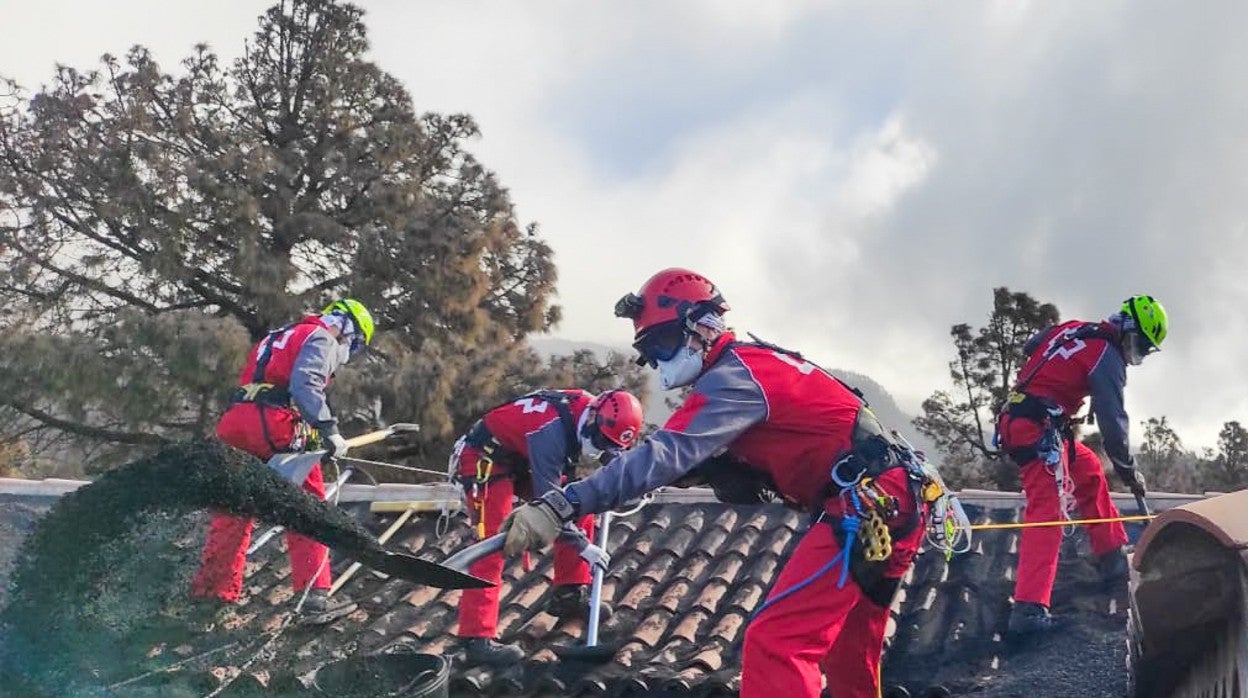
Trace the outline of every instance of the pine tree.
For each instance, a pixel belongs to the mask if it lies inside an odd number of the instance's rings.
[[[1008,458],[1002,459],[990,442],[996,419],[1020,368],[1026,363],[1023,345],[1036,332],[1058,322],[1059,314],[1055,305],[1038,301],[1025,292],[1013,292],[1001,286],[993,290],[993,309],[986,326],[976,329],[965,323],[952,326],[951,333],[957,357],[949,366],[955,392],[938,391],[922,403],[923,414],[914,420],[915,428],[930,437],[945,454],[952,486],[991,486],[1011,490],[1019,488],[1017,470]]]
[[[122,58],[106,55],[94,70],[59,67],[53,82],[31,95],[10,84],[11,99],[0,99],[0,295],[7,309],[0,330],[0,424],[14,423],[4,435],[51,433],[75,438],[91,461],[109,462],[116,447],[147,447],[210,432],[250,346],[267,332],[347,294],[366,303],[379,321],[375,351],[340,374],[330,395],[350,431],[385,421],[417,421],[428,445],[447,438],[455,425],[508,390],[504,376],[533,369],[524,336],[551,328],[560,317],[551,299],[557,277],[551,251],[533,226],[518,223],[507,190],[466,148],[479,131],[469,115],[418,114],[401,82],[366,59],[368,42],[361,9],[331,0],[285,0],[267,11],[242,56],[227,66],[201,45],[172,72],[165,72],[146,48],[135,46]]]

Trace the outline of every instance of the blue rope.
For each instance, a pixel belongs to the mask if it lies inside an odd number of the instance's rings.
[[[851,556],[846,552],[853,549],[857,532],[860,526],[860,518],[855,515],[848,515],[843,517],[841,522],[842,528],[846,534],[846,544],[838,555],[838,558],[843,558],[843,562],[841,574],[838,584],[838,589],[843,589],[848,579],[851,563]]]
[[[841,525],[846,534],[846,544],[835,557],[808,577],[792,587],[766,600],[750,617],[750,623],[765,610],[780,601],[807,587],[839,563],[843,562],[842,570],[838,584],[838,589],[843,588],[847,581],[851,560],[846,551],[852,550],[860,523],[859,517],[854,515],[847,515],[841,519]]]

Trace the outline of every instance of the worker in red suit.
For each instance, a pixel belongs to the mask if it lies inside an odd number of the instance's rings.
[[[1102,435],[1105,450],[1116,473],[1139,498],[1144,496],[1144,484],[1129,449],[1129,419],[1123,405],[1127,365],[1138,365],[1146,355],[1158,350],[1167,333],[1168,321],[1164,307],[1149,295],[1129,297],[1119,312],[1100,323],[1071,321],[1042,330],[1023,346],[1028,358],[998,420],[997,443],[1019,467],[1026,500],[1024,521],[1056,521],[1074,514],[1083,519],[1118,518],[1119,512],[1111,500],[1101,462],[1091,449],[1073,437],[1072,424],[1085,399],[1091,396],[1091,411]],[[1008,631],[1022,636],[1055,627],[1049,608],[1063,533],[1060,527],[1035,527],[1022,530],[1018,556],[1018,570]],[[1124,546],[1128,539],[1121,522],[1087,525],[1091,549],[1103,578],[1108,582],[1124,579],[1129,571]]]
[[[479,538],[495,535],[505,518],[512,512],[514,496],[529,498],[547,493],[575,477],[575,469],[582,456],[592,460],[605,458],[632,446],[643,426],[643,409],[637,397],[623,390],[608,390],[596,396],[582,390],[539,390],[489,410],[456,445],[450,465],[464,486],[466,502]],[[460,599],[458,634],[464,641],[468,663],[505,666],[522,660],[525,652],[517,645],[498,643],[499,587],[465,590]],[[555,546],[553,590],[546,609],[557,617],[575,617],[588,613],[589,564],[579,557],[577,544],[593,539],[594,517],[588,513],[574,521],[585,537],[566,527]],[[504,562],[502,554],[493,554],[470,566],[470,574],[497,583],[501,581]]]
[[[348,448],[326,400],[325,390],[336,370],[372,342],[375,321],[364,305],[351,298],[330,304],[321,314],[307,316],[295,323],[269,333],[251,352],[240,375],[240,386],[216,428],[218,438],[265,461],[277,453],[296,452],[318,443],[331,455],[344,456]],[[203,552],[201,566],[192,582],[192,596],[205,600],[208,614],[214,605],[235,603],[240,596],[247,550],[255,521],[222,513],[214,513]],[[298,533],[285,533],[291,565],[291,580],[296,592],[309,591],[301,609],[312,618],[348,612],[355,606],[346,600],[331,604],[327,594],[331,585],[327,546]],[[326,494],[320,464],[316,464],[302,483],[304,491],[323,499]]]
[[[741,695],[746,698],[817,698],[825,677],[836,698],[877,697],[880,656],[890,600],[917,552],[924,529],[921,481],[911,467],[914,453],[894,442],[855,391],[797,353],[758,341],[740,341],[724,322],[727,305],[717,288],[702,275],[683,269],[667,269],[650,278],[637,294],[628,294],[616,305],[616,314],[633,320],[640,360],[658,369],[664,389],[692,386],[684,402],[659,431],[583,480],[552,491],[515,511],[505,524],[507,554],[542,547],[556,536],[564,523],[589,513],[609,510],[650,490],[701,474],[709,480],[740,477],[735,487],[716,486],[744,500],[760,498],[751,488],[770,490],[790,505],[810,511],[814,522],[776,579],[773,589],[745,633]]]

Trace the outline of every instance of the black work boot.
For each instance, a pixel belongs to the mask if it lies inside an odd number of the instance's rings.
[[[340,596],[330,599],[327,589],[319,588],[310,590],[301,608],[300,617],[300,622],[314,625],[329,623],[353,612],[359,606],[348,597]]]
[[[1129,567],[1128,558],[1124,547],[1119,547],[1096,558],[1096,566],[1103,582],[1108,584],[1117,582],[1128,577],[1129,573]]]
[[[486,665],[494,667],[504,667],[516,664],[524,658],[524,652],[518,645],[499,643],[492,639],[479,637],[465,639],[464,645],[467,665]]]
[[[1011,611],[1008,626],[1008,632],[1013,635],[1026,635],[1051,630],[1054,626],[1054,621],[1047,607],[1040,604],[1028,602],[1016,602]]]
[[[588,620],[590,590],[589,585],[579,585],[560,585],[554,587],[546,606],[546,612],[561,619],[575,619]],[[614,610],[605,601],[599,600],[599,623],[605,623],[611,616]]]

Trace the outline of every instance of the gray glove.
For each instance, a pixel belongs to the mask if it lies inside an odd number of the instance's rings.
[[[327,455],[334,457],[340,457],[345,456],[349,449],[348,442],[338,433],[336,432],[329,435],[323,439],[325,445],[327,449]]]
[[[1146,491],[1146,485],[1144,477],[1135,466],[1134,459],[1128,463],[1120,463],[1116,461],[1112,463],[1114,471],[1133,494],[1137,496],[1143,496]]]
[[[501,529],[506,535],[504,550],[505,555],[511,556],[526,550],[539,551],[553,542],[559,535],[565,522],[571,520],[575,513],[571,504],[559,489],[555,489],[546,493],[541,497],[516,509],[504,520]]]
[[[590,565],[591,569],[596,568],[607,569],[610,564],[610,555],[602,548],[591,543],[582,530],[569,523],[565,523],[560,538],[574,546],[580,557]]]

